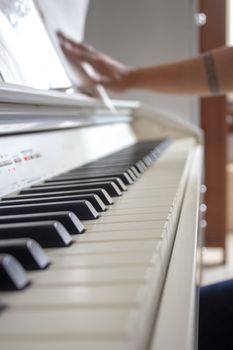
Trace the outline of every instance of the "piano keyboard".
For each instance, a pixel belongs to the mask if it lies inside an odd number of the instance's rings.
[[[0,347],[5,350],[53,349],[60,350],[71,350],[75,349],[88,350],[137,350],[148,349],[150,336],[156,320],[162,288],[168,267],[191,161],[194,142],[192,138],[173,141],[145,141],[71,171],[25,189],[21,193],[2,198],[0,205],[0,287],[2,291],[0,295]],[[9,257],[9,251],[28,269],[27,273],[13,258],[6,268],[3,260]],[[10,267],[16,263],[20,271],[17,276],[12,276]],[[22,248],[16,249],[10,247],[10,239],[14,238],[14,243]],[[20,249],[28,255],[28,259],[22,258]],[[5,289],[19,289],[16,291],[9,291]],[[44,248],[38,246],[35,240]]]

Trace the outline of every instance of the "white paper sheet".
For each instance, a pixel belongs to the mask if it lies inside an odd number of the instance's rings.
[[[43,20],[52,42],[67,74],[71,82],[74,87],[83,87],[93,95],[103,101],[108,108],[114,111],[114,107],[107,94],[104,88],[100,85],[94,86],[90,84],[90,80],[87,75],[94,74],[91,67],[86,64],[81,65],[79,71],[69,62],[64,54],[61,50],[57,34],[58,32],[62,32],[68,37],[76,41],[83,41],[85,28],[86,17],[88,9],[89,1],[90,0],[34,0]]]
[[[4,81],[8,83],[18,84],[37,88],[46,89],[58,87],[68,87],[70,83],[45,30],[44,26],[34,6],[32,0],[0,0],[0,71]]]

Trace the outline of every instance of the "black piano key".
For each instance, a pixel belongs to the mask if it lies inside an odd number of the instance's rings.
[[[9,254],[13,256],[22,264],[25,269],[30,270],[39,270],[44,269],[48,266],[50,262],[47,256],[41,247],[35,240],[31,239],[27,239],[21,238],[23,239],[14,239],[0,240],[0,254]]]
[[[155,149],[154,149],[150,152],[150,156],[154,162],[155,161],[156,161],[160,155],[161,153],[159,150]]]
[[[104,182],[97,182],[89,184],[75,184],[71,185],[51,186],[46,186],[44,185],[26,189],[21,191],[20,193],[22,194],[35,193],[41,193],[51,191],[59,191],[72,190],[91,189],[102,188],[106,190],[109,194],[109,195],[114,197],[123,195],[119,188],[115,183],[111,182],[106,182],[102,181]]]
[[[134,182],[135,181],[136,181],[139,176],[139,175],[138,173],[136,177],[135,173],[131,170],[133,169],[127,169],[127,172]]]
[[[130,167],[130,171],[132,171],[132,172],[135,176],[136,178],[140,177],[140,173],[137,168],[133,165],[133,166]]]
[[[171,141],[165,140],[156,141],[152,140],[153,141],[146,141],[138,142],[131,146],[125,148],[107,156],[101,158],[95,161],[86,164],[78,169],[97,169],[108,166],[112,167],[115,163],[118,167],[124,167],[132,165],[138,161],[142,161],[144,157],[151,154],[155,152],[161,153],[162,150],[167,147],[168,143]],[[73,171],[77,171],[77,168],[72,170]]]
[[[72,170],[67,174],[72,174],[70,175],[77,174],[82,174],[86,176],[96,176],[100,175],[115,176],[115,174],[122,173],[124,173],[129,176],[132,181],[134,181],[136,180],[138,176],[134,176],[136,175],[131,171],[131,169],[127,167],[128,168],[123,167],[121,170],[119,167],[115,167],[111,166],[112,167],[107,166],[103,167],[94,169],[89,168],[89,169],[82,168],[78,169],[78,173],[76,168],[76,170]],[[117,176],[120,177],[122,176]]]
[[[111,175],[109,174],[117,173],[128,172],[128,170],[136,163],[132,162],[134,163],[120,165],[113,162],[109,163],[104,163],[100,165],[93,165],[89,167],[85,167],[78,169],[79,172],[99,173],[101,172],[103,174],[108,174],[110,177]],[[73,171],[75,170],[71,170],[70,173],[76,173],[77,170]]]
[[[97,178],[101,180],[105,179],[105,178],[110,176],[116,178],[120,178],[123,182],[125,185],[129,185],[133,184],[133,181],[127,172],[120,173],[114,174],[109,173],[109,175],[107,174],[101,174],[101,173],[94,175],[93,173],[92,175],[90,174],[85,176],[85,173],[82,173],[77,171],[77,175],[69,173],[65,173],[61,175],[54,177],[51,179],[46,180],[45,183],[61,181],[65,181],[83,179],[92,179]]]
[[[37,198],[42,198],[54,196],[54,197],[66,195],[79,195],[94,194],[98,196],[102,200],[105,205],[109,205],[113,204],[113,200],[112,199],[109,195],[106,190],[102,189],[92,189],[88,190],[80,190],[68,191],[48,192],[29,194],[19,194],[16,196],[3,197],[2,200],[3,201],[10,199],[15,200],[21,199],[26,198],[24,199]]]
[[[72,243],[72,239],[70,235],[63,225],[56,221],[46,221],[42,222],[36,222],[18,223],[4,224],[0,224],[0,240],[10,239],[27,238],[31,238],[35,240],[43,247],[61,247],[68,246]]]
[[[61,223],[71,235],[76,234],[80,234],[85,232],[85,228],[81,221],[78,218],[73,212],[65,211],[64,212],[60,211],[62,212],[58,212],[38,213],[30,214],[12,215],[0,216],[0,224],[13,223],[22,222],[45,221],[57,221]]]
[[[80,201],[66,201],[60,202],[46,203],[18,205],[12,205],[0,207],[0,216],[5,215],[25,214],[34,213],[54,212],[59,211],[72,211],[76,215],[77,215],[79,219],[88,220],[96,219],[100,216],[90,202],[86,201]]]
[[[0,254],[0,290],[20,290],[25,288],[29,283],[30,282],[26,273],[26,272],[20,263],[12,256],[8,254]]]
[[[95,178],[93,179],[82,179],[68,180],[62,181],[64,180],[58,181],[54,181],[46,182],[40,185],[49,186],[59,185],[74,184],[86,184],[100,181],[104,181],[100,178]],[[123,182],[120,178],[111,177],[107,177],[103,180],[106,182],[114,182],[119,187],[121,191],[126,191],[127,189],[126,185]],[[31,187],[33,188],[38,186],[36,185],[35,185]]]
[[[143,167],[145,172],[147,170],[151,164],[148,164],[147,166],[147,160],[146,162],[147,157],[148,157],[150,156],[147,156],[143,157],[140,161],[140,162]]]
[[[148,155],[144,157],[143,160],[144,163],[147,168],[151,166],[153,164],[153,160],[151,156],[149,155]]]
[[[109,169],[117,171],[124,171],[128,169],[141,161],[141,158],[136,158],[135,160],[125,161],[123,162],[115,160],[107,161],[107,163],[104,159],[96,164],[92,164],[81,169],[96,171],[105,170]],[[142,155],[145,156],[145,155],[146,154]]]
[[[56,201],[56,202],[67,201],[81,200],[85,200],[89,201],[98,212],[102,212],[107,210],[107,208],[100,198],[96,195],[92,194],[88,194],[84,195],[74,195],[54,196],[44,198],[42,197],[26,199],[21,198],[23,199],[18,198],[17,200],[13,200],[8,197],[8,198],[3,201],[0,201],[0,208],[1,206],[14,205],[19,205],[39,203],[49,203]]]
[[[134,159],[122,160],[114,159],[107,160],[103,158],[98,161],[84,166],[79,169],[82,169],[94,170],[107,169],[114,169],[125,170],[132,166],[138,161],[142,158],[138,157]],[[145,154],[142,155],[145,156]]]
[[[140,160],[141,161],[136,162],[135,165],[135,166],[139,172],[139,173],[143,174],[142,173],[147,169],[144,163]]]

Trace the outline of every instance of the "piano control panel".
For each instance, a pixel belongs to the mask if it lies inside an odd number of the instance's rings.
[[[40,158],[41,158],[41,153],[32,149],[28,149],[26,150],[22,150],[16,153],[12,156],[13,155],[9,154],[0,153],[0,170],[6,169],[9,173],[10,172],[16,171],[17,167],[17,165],[33,160]]]
[[[119,149],[134,142],[135,138],[128,125],[123,123],[118,125],[107,125],[99,127],[91,127],[84,129],[80,128],[68,130],[18,135],[14,135],[14,137],[2,137],[0,140],[0,197],[24,187],[43,180],[61,172],[69,170],[71,166],[77,166],[107,154],[116,149]],[[122,139],[119,144],[119,137]],[[104,143],[99,141],[104,139]]]

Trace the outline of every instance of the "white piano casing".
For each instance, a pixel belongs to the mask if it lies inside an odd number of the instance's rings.
[[[7,195],[129,146],[140,140],[168,137],[174,140],[173,144],[124,196],[118,200],[96,223],[86,222],[87,234],[74,238],[80,244],[74,244],[62,254],[58,251],[47,250],[55,265],[39,276],[34,273],[30,273],[34,286],[13,296],[0,292],[0,301],[11,307],[0,314],[0,347],[5,350],[53,349],[60,350],[68,349],[95,350],[168,350],[172,349],[191,350],[197,349],[197,334],[198,300],[197,294],[198,278],[196,257],[197,251],[199,224],[200,186],[202,182],[203,162],[202,134],[199,129],[154,109],[133,101],[112,101],[117,111],[111,112],[98,100],[76,93],[42,90],[0,81],[0,198]],[[96,268],[96,274],[89,268],[87,276],[82,274],[84,267],[74,260],[77,252],[85,255],[85,249],[94,246],[89,257],[80,257],[80,264],[91,261],[98,265],[105,264],[106,256],[115,264],[114,249],[118,249],[120,259],[115,274],[110,273],[107,267],[103,270]],[[68,281],[68,289],[62,294],[66,282],[59,280],[59,266],[63,260],[67,273],[64,278]],[[140,282],[133,280],[131,261],[143,267],[135,272]],[[91,286],[103,279],[100,291],[94,294]],[[122,216],[124,224],[117,221],[116,211],[129,213]],[[55,270],[54,281],[58,278],[57,287],[50,284],[49,278]],[[100,255],[97,235],[100,240],[100,246],[110,250]],[[76,263],[76,275],[66,268]],[[56,312],[64,316],[64,320],[56,320]],[[148,261],[148,255],[154,243],[152,258]],[[106,231],[111,226],[111,237],[106,237]],[[132,308],[128,323],[123,324]],[[66,328],[66,332],[59,331],[62,326]],[[125,290],[119,286],[126,282]],[[103,318],[99,319],[98,309]],[[81,329],[76,329],[76,321]],[[145,217],[140,222],[140,215]],[[55,310],[56,303],[60,310]],[[32,305],[33,298],[37,303]],[[57,330],[54,321],[58,322]],[[112,283],[109,288],[109,278]]]
[[[179,148],[188,141],[190,149],[189,160],[186,166],[182,193],[178,210],[177,229],[174,233],[174,245],[165,274],[165,278],[158,308],[155,314],[150,314],[150,323],[155,324],[150,332],[150,340],[146,347],[150,342],[150,349],[170,349],[171,343],[175,349],[195,349],[196,341],[197,298],[196,291],[196,257],[200,195],[199,189],[202,181],[202,134],[198,129],[164,115],[151,108],[142,106],[138,103],[115,101],[118,112],[112,114],[97,102],[92,100],[90,104],[84,105],[82,99],[79,107],[79,101],[76,96],[67,98],[62,94],[63,103],[61,106],[57,92],[50,100],[52,93],[46,93],[31,89],[29,96],[35,95],[36,105],[31,104],[30,100],[26,103],[27,93],[22,89],[19,94],[13,89],[11,93],[2,104],[0,130],[4,136],[0,140],[1,157],[13,159],[25,149],[26,155],[39,155],[24,165],[21,172],[20,165],[15,164],[18,182],[9,180],[9,172],[10,166],[0,170],[1,182],[1,196],[45,179],[120,149],[139,140],[161,137],[170,137],[180,144]],[[21,128],[24,134],[9,136],[15,128]],[[11,345],[3,342],[4,348],[14,349],[14,341]],[[22,344],[22,349],[32,346],[31,341]],[[14,99],[15,105],[9,104],[8,98]],[[38,132],[43,129],[45,123],[48,130],[42,133]],[[128,348],[136,349],[134,341]],[[24,103],[19,105],[22,94]],[[172,164],[167,170],[172,172]],[[3,127],[10,124],[10,129]],[[28,127],[35,132],[30,133]],[[56,144],[55,148],[50,146]],[[139,349],[143,348],[141,343]]]

